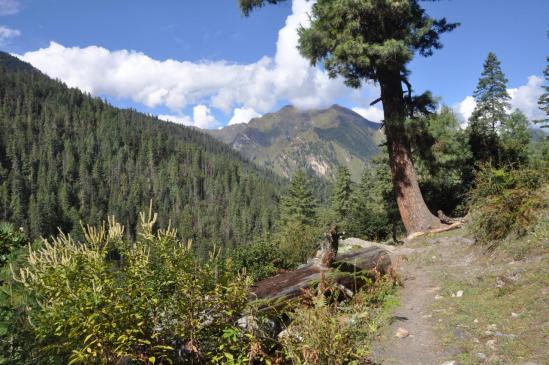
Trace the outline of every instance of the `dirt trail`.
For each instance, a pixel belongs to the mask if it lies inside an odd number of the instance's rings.
[[[406,256],[409,260],[403,260],[399,270],[403,284],[400,294],[400,307],[395,310],[391,319],[391,324],[382,335],[379,341],[374,347],[374,354],[373,359],[375,364],[384,365],[433,365],[452,364],[452,351],[443,348],[435,332],[436,321],[430,307],[435,298],[440,290],[433,282],[430,273],[433,267],[420,267],[413,259],[423,248],[415,248],[413,252],[405,244]],[[406,337],[401,338],[394,336],[400,327],[409,332]]]

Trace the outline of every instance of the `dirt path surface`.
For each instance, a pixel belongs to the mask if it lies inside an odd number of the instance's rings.
[[[402,260],[399,271],[403,285],[400,291],[400,307],[395,310],[392,316],[390,325],[382,335],[379,341],[375,346],[373,360],[376,365],[447,365],[454,364],[452,358],[452,351],[443,348],[435,332],[436,320],[431,310],[430,306],[437,296],[440,288],[435,286],[430,273],[431,267],[422,267],[412,259],[424,249],[418,247],[412,250],[406,246],[402,248],[406,255],[407,260]],[[399,333],[400,337],[395,336]]]

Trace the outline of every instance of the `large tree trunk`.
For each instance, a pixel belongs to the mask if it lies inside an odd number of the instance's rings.
[[[419,188],[416,172],[412,161],[409,143],[404,126],[406,115],[406,108],[404,102],[402,84],[399,70],[380,70],[378,74],[381,90],[381,98],[384,109],[384,120],[392,179],[400,214],[408,235],[418,232],[429,230],[440,225],[440,221],[430,212],[425,203]]]

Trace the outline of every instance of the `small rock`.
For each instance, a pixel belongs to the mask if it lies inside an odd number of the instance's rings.
[[[432,256],[433,261],[435,258],[436,260],[436,256]]]
[[[497,325],[495,324],[492,324],[488,325],[487,329],[491,331],[496,331],[497,329]]]
[[[257,331],[259,327],[257,322],[257,318],[256,317],[251,315],[247,315],[247,316],[242,317],[237,320],[237,324],[240,328],[251,331]]]
[[[505,334],[498,331],[497,331],[493,334],[497,337],[501,337],[505,338],[509,340],[513,340],[516,336],[513,334]]]
[[[463,296],[463,292],[464,294],[463,290],[458,290],[460,291],[457,291],[455,295],[457,296],[455,297],[459,297],[458,298]]]
[[[409,336],[409,332],[405,329],[401,327],[399,327],[396,332],[395,335],[395,337],[401,338],[405,338],[405,337]]]
[[[424,315],[421,317],[426,318],[430,318],[433,316],[430,314],[426,314],[428,315]]]
[[[461,239],[461,243],[467,245],[471,245],[475,243],[476,242],[472,239],[462,237]]]
[[[498,342],[494,339],[492,339],[487,341],[486,340],[486,345],[490,350],[495,351],[496,349],[496,342]]]
[[[473,323],[474,322],[475,323],[479,323],[478,319],[474,319]]]
[[[444,298],[444,297],[440,295],[437,295],[433,298],[437,300]]]
[[[443,365],[456,365],[456,361],[446,361],[441,364]]]
[[[465,339],[467,336],[465,332],[460,328],[456,328],[454,331],[454,336],[457,338],[461,339]]]
[[[478,358],[482,361],[486,360],[487,358],[487,356],[483,353],[478,353],[476,354]]]
[[[514,312],[512,312],[511,315],[511,317],[516,318],[520,317],[518,316],[520,315]]]

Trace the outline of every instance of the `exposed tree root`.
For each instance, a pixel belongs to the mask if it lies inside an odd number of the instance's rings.
[[[458,221],[456,222],[451,224],[443,227],[431,229],[432,230],[416,232],[411,234],[407,237],[407,240],[411,240],[418,237],[429,234],[438,233],[444,232],[452,230],[457,229],[463,226],[464,222],[465,221]]]

